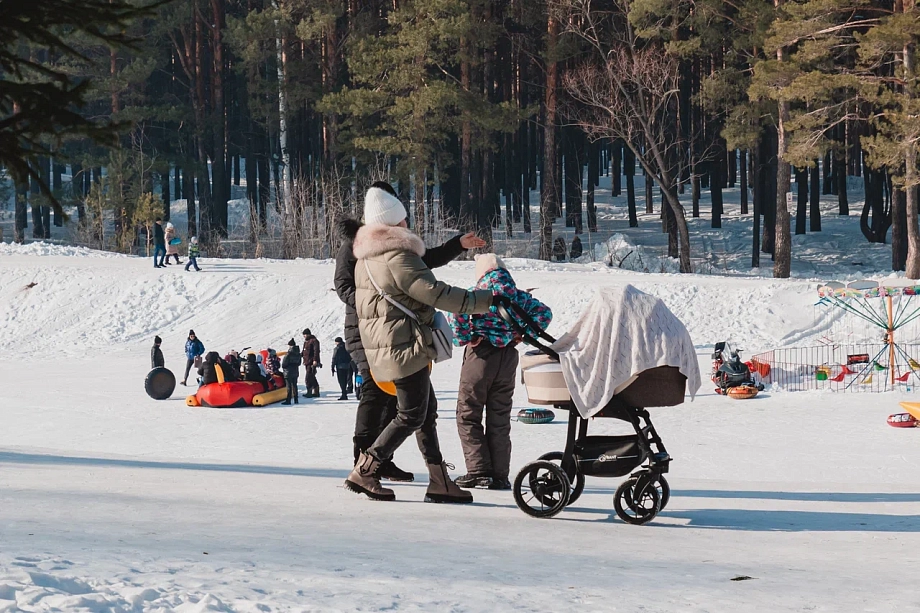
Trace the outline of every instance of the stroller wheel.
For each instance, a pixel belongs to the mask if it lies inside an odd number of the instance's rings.
[[[659,511],[664,510],[669,501],[670,493],[670,489],[669,484],[662,474],[658,479],[655,484],[660,496],[660,507]]]
[[[572,504],[579,498],[583,491],[585,484],[585,478],[584,474],[576,471],[574,483],[572,483],[572,490],[568,501],[567,506]],[[560,465],[564,453],[560,451],[553,451],[540,456],[539,460],[544,460],[551,461]]]
[[[617,514],[623,521],[636,525],[641,525],[650,521],[657,515],[661,508],[661,497],[655,483],[650,483],[645,479],[641,491],[637,491],[637,487],[640,482],[640,477],[631,477],[619,486],[614,496],[614,507]]]
[[[565,474],[559,466],[547,460],[538,460],[524,466],[515,479],[513,486],[513,494],[516,504],[522,511],[531,516],[541,518],[547,518],[555,516],[565,508],[571,492],[571,487]]]

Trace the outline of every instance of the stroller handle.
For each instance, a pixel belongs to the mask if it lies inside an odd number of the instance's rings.
[[[504,305],[497,305],[496,309],[500,317],[514,329],[522,338],[525,343],[534,347],[541,352],[555,360],[559,359],[558,353],[550,347],[540,342],[541,338],[551,343],[555,343],[556,339],[544,331],[529,315],[526,311],[515,303],[510,303],[510,309],[514,317]],[[519,321],[523,322],[523,325]]]

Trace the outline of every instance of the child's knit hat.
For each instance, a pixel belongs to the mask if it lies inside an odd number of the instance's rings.
[[[506,269],[504,262],[494,253],[488,253],[486,254],[480,254],[475,256],[475,267],[477,279],[480,279],[490,271],[501,268]]]

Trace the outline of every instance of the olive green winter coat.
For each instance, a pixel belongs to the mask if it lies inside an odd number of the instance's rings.
[[[361,339],[374,378],[378,381],[391,381],[409,376],[428,366],[435,359],[431,328],[436,309],[455,313],[486,313],[492,305],[492,292],[487,290],[469,291],[451,286],[437,280],[421,259],[426,250],[423,241],[409,229],[370,223],[359,230],[354,241],[354,255],[358,260],[355,269],[355,301]],[[417,324],[406,314],[379,295],[368,275],[367,267],[379,287],[393,299],[414,312],[422,325]]]

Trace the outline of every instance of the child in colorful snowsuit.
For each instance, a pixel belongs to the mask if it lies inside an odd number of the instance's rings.
[[[289,405],[292,403],[299,404],[297,386],[299,375],[299,366],[301,365],[302,357],[293,337],[288,344],[288,350],[282,361],[282,367],[287,387],[287,396],[285,401],[280,404]]]
[[[461,487],[488,487],[492,489],[510,489],[509,475],[511,454],[510,421],[516,373],[519,358],[516,346],[520,341],[519,335],[501,318],[493,307],[490,312],[480,315],[452,315],[451,322],[458,344],[465,347],[458,394],[456,421],[465,459],[467,474],[455,481]],[[517,289],[515,282],[502,261],[495,254],[483,254],[476,258],[476,272],[479,279],[474,290],[491,290],[494,294],[504,296],[526,311],[531,318],[544,329],[550,324],[552,313],[550,309],[527,292]],[[483,429],[483,408],[486,425]]]
[[[196,272],[201,270],[197,264],[197,260],[200,254],[200,251],[197,237],[191,237],[188,249],[188,261],[184,269],[188,271],[190,267],[194,266]]]

